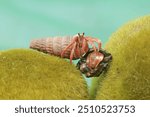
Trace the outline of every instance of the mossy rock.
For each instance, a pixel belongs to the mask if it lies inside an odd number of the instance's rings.
[[[104,79],[102,80],[97,80],[101,82],[98,82],[99,86],[94,89],[98,88],[97,89],[97,92],[95,90],[95,94],[97,93],[96,98],[97,99],[106,99],[113,100],[117,99],[121,100],[122,99],[133,100],[150,99],[150,16],[146,16],[130,22],[125,25],[112,35],[110,39],[106,45],[105,49],[112,54],[113,58],[113,59],[107,72],[102,75],[97,79]]]
[[[15,50],[2,51],[0,54],[0,99],[88,99],[88,94],[87,87],[85,79],[81,76],[80,72],[76,70],[75,65],[71,64],[64,59],[62,59],[58,57],[52,56],[36,51],[28,49],[13,49]]]

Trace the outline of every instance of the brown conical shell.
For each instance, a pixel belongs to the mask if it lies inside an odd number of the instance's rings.
[[[47,53],[46,46],[46,39],[41,39],[35,40],[37,39],[33,40],[32,40],[30,44],[30,48],[35,49],[39,51],[41,51],[45,53]]]
[[[71,43],[72,37],[73,36],[66,36],[62,37],[51,37],[40,39],[36,39],[31,41],[30,46],[30,48],[35,49],[42,52],[50,54],[57,56],[60,56],[63,49]],[[71,47],[64,53],[64,57],[67,58],[71,57],[70,56],[71,48],[73,47]]]

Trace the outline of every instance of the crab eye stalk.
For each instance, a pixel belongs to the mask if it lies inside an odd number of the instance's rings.
[[[85,33],[83,31],[82,35],[83,37]]]

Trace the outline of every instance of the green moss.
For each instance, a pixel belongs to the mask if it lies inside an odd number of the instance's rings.
[[[88,99],[88,95],[87,86],[85,80],[81,75],[79,71],[76,70],[75,66],[70,64],[70,63],[65,60],[58,57],[47,55],[40,52],[28,49],[13,49],[15,50],[10,50],[1,52],[0,55],[0,99]]]
[[[145,16],[134,21],[130,22],[122,27],[115,33],[112,35],[109,41],[106,45],[105,49],[112,54],[113,58],[113,59],[107,73],[99,77],[100,78],[101,78],[105,77],[103,81],[99,84],[101,84],[98,88],[96,99],[146,99],[150,99],[150,16]]]

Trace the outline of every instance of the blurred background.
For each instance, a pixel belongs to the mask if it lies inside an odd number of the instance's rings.
[[[52,36],[56,36],[73,35],[79,32],[85,32],[85,35],[87,35],[95,37],[100,38],[104,46],[111,34],[117,30],[121,26],[125,23],[141,16],[150,14],[150,0],[0,0],[0,50],[4,50],[14,48],[28,48],[31,39]],[[87,80],[88,82],[91,80]]]

